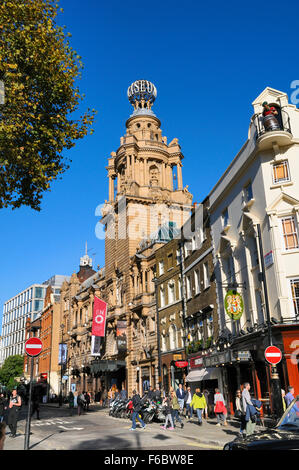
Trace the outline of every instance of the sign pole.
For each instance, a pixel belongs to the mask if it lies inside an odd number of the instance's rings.
[[[29,448],[30,433],[31,419],[31,408],[32,388],[33,379],[34,365],[34,357],[31,357],[31,365],[30,380],[29,395],[28,410],[26,423],[25,434],[24,450],[28,450]]]

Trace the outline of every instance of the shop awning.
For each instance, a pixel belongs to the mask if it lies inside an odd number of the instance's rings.
[[[100,360],[96,362],[95,362],[90,365],[90,368],[92,373],[106,372],[111,372],[119,370],[122,367],[126,367],[126,362],[117,360],[116,361],[110,360]]]
[[[186,382],[198,382],[204,380],[209,380],[218,379],[218,374],[219,372],[217,368],[204,368],[200,369],[195,369],[190,371],[186,378]]]

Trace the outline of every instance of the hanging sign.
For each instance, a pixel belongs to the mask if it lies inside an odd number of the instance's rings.
[[[91,356],[101,356],[101,346],[102,338],[98,336],[92,336],[91,345]]]
[[[127,348],[127,335],[126,337],[127,329],[127,322],[125,321],[118,321],[117,324],[117,343],[118,351],[125,351]]]
[[[176,361],[175,363],[176,367],[181,368],[187,367],[188,365],[188,361]]]
[[[103,301],[97,297],[95,295],[94,302],[93,315],[92,330],[92,334],[93,336],[97,336],[104,337],[105,335],[106,314],[107,310],[107,304]]]
[[[225,310],[227,314],[231,319],[235,320],[239,320],[241,317],[243,313],[244,309],[244,304],[243,299],[241,294],[234,290],[229,290],[226,295],[225,297],[224,304]]]

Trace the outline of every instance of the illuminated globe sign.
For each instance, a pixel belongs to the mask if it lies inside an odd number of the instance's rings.
[[[242,295],[237,292],[234,290],[229,290],[226,295],[225,297],[224,304],[226,312],[229,317],[234,320],[239,320],[241,317],[243,313],[244,309],[244,305]]]
[[[137,102],[141,102],[143,100],[151,104],[152,105],[156,99],[157,93],[156,87],[150,81],[144,80],[137,80],[130,85],[127,92],[128,97],[131,104],[133,105]]]

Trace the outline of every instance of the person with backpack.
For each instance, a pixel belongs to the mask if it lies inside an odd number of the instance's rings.
[[[218,388],[215,389],[214,400],[214,414],[215,412],[217,418],[217,422],[216,426],[221,426],[221,422],[223,422],[223,425],[227,426],[227,422],[226,420],[227,414],[227,410],[225,406],[225,402],[224,398],[222,394]]]
[[[22,405],[21,397],[17,394],[17,390],[15,387],[12,391],[12,394],[9,399],[9,403],[8,407],[9,411],[8,420],[8,425],[12,434],[9,436],[13,438],[16,437],[17,426],[18,414],[20,409]]]
[[[146,425],[145,424],[139,415],[139,413],[142,407],[142,401],[139,394],[135,391],[137,390],[133,390],[132,395],[133,393],[132,401],[133,405],[132,422],[132,426],[130,429],[131,431],[135,431],[136,429],[136,418],[137,418],[141,425],[142,429],[145,429]]]
[[[174,429],[174,425],[172,415],[172,401],[170,397],[168,396],[166,396],[163,400],[163,402],[162,403],[165,410],[165,424],[160,427],[165,430],[167,429],[168,422],[169,420],[171,427],[170,425],[169,430],[173,430]]]

